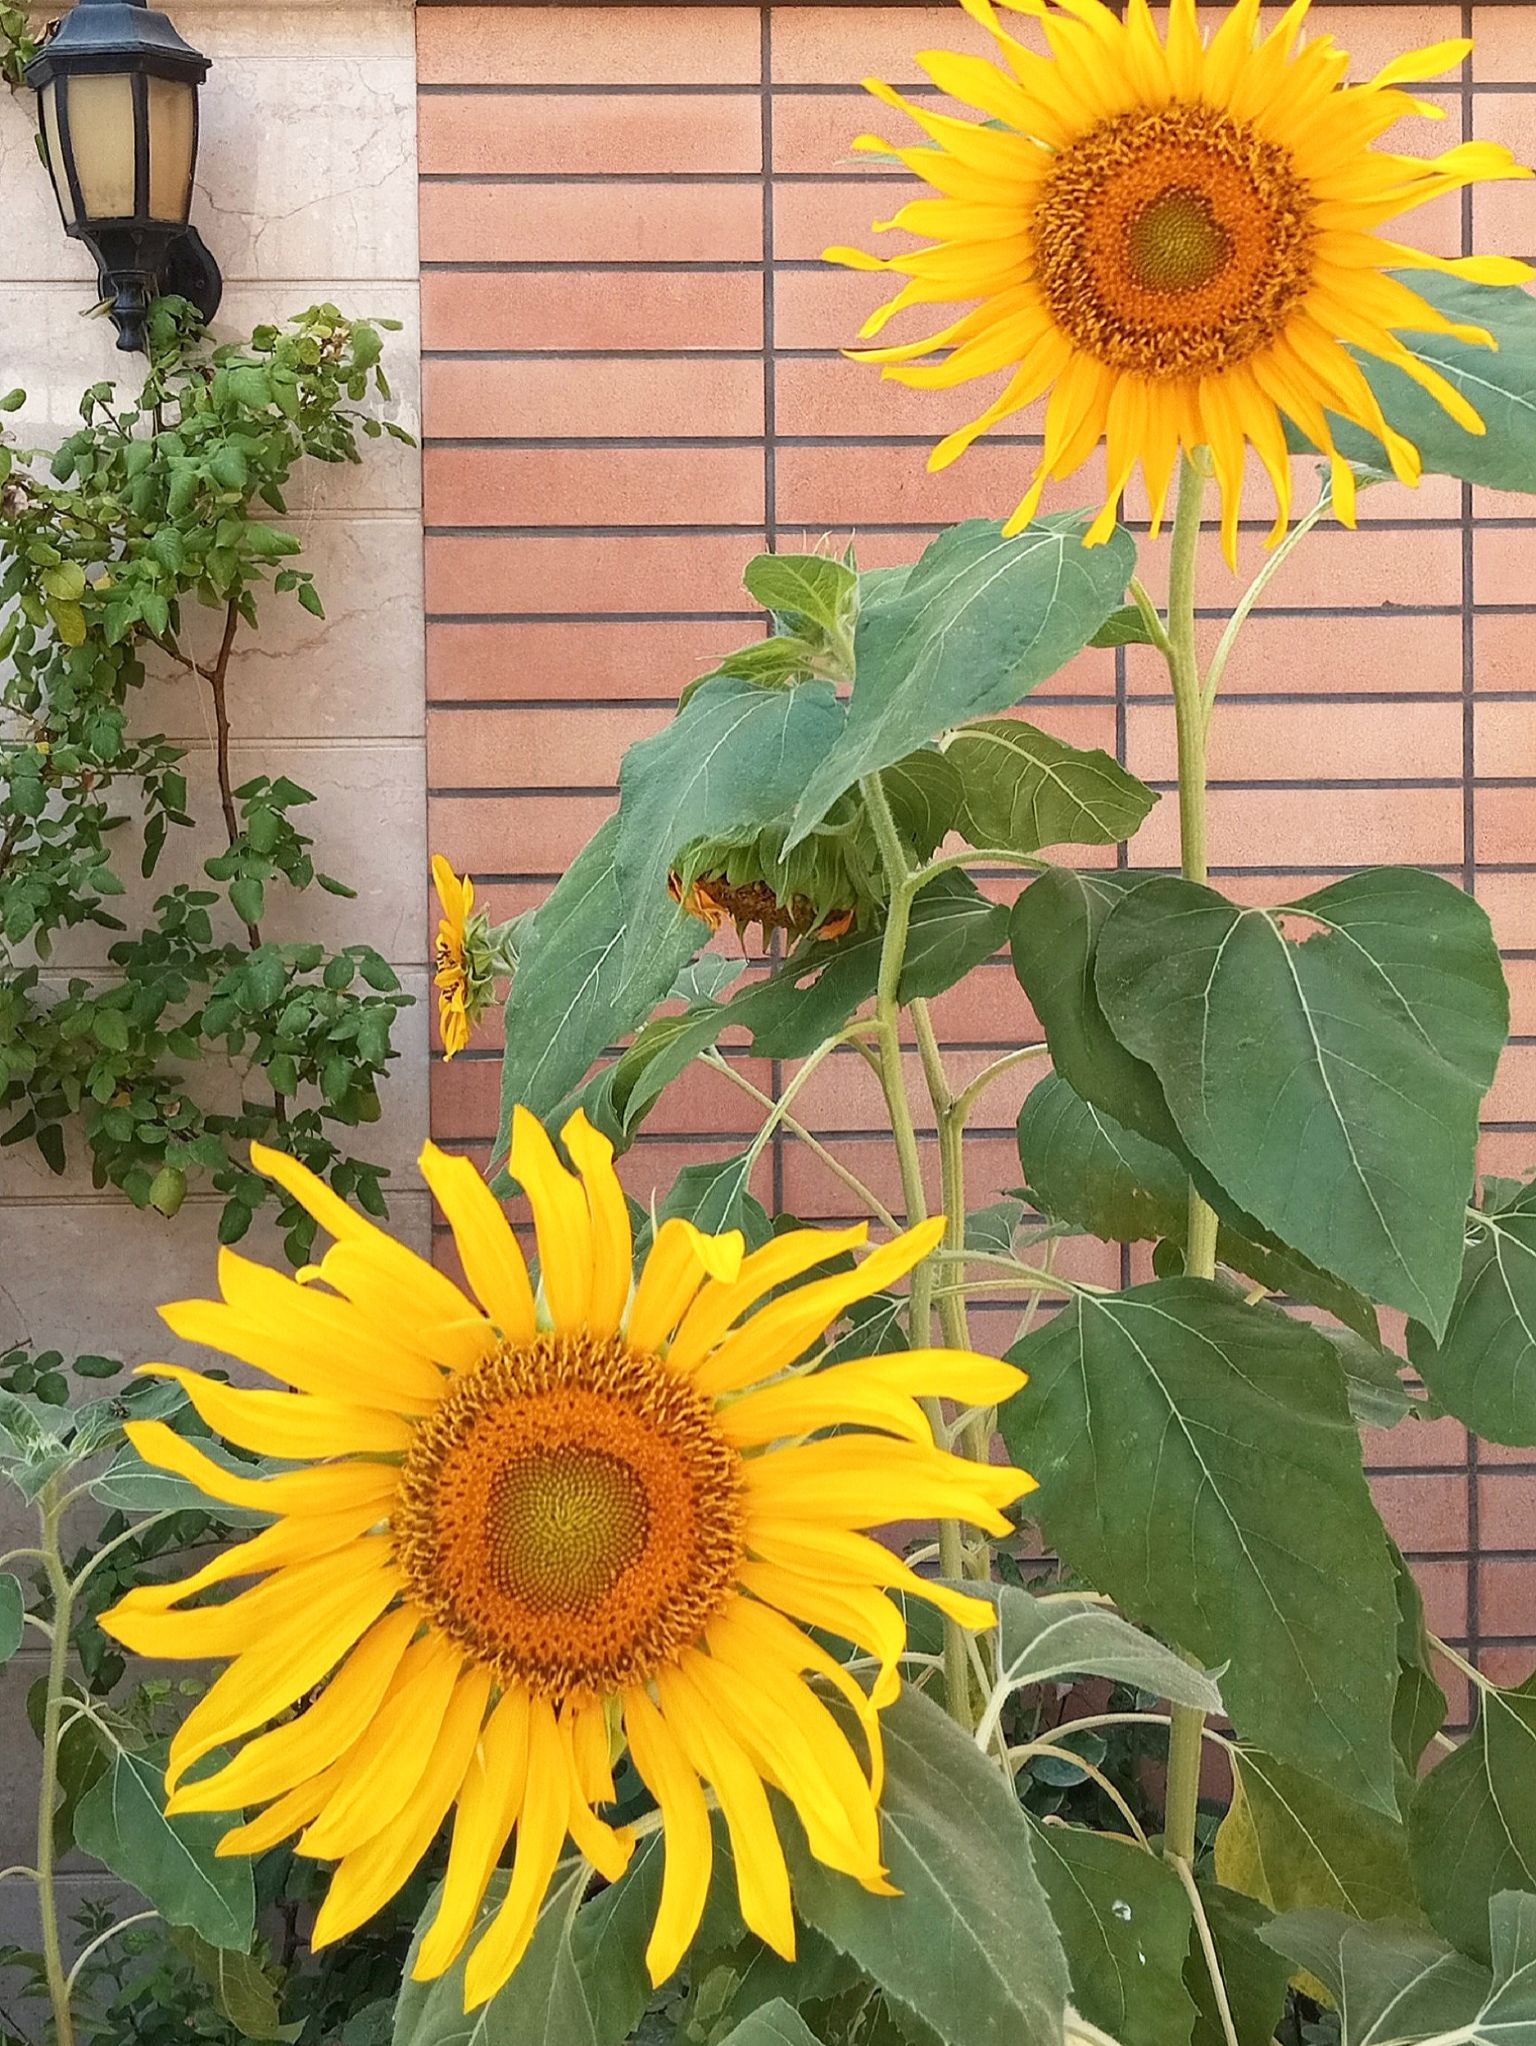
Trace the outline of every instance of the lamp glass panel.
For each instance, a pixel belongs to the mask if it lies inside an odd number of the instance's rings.
[[[157,221],[184,223],[189,215],[196,144],[196,88],[192,83],[151,76],[148,80],[148,108],[150,132],[150,215]]]
[[[40,97],[41,122],[48,166],[53,182],[62,218],[67,227],[75,225],[75,216],[59,125],[58,95],[61,89],[61,81],[56,78],[46,84]]]
[[[96,221],[127,218],[135,213],[135,127],[132,80],[127,74],[76,74],[67,80],[69,134],[85,219]]]

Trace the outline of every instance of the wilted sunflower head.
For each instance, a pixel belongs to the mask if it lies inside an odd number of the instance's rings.
[[[132,1590],[101,1624],[135,1653],[230,1660],[171,1743],[169,1811],[245,1811],[219,1851],[255,1854],[297,1834],[297,1852],[337,1864],[313,1934],[320,1947],[355,1929],[398,1892],[453,1814],[446,1878],[415,1972],[437,1977],[468,1947],[467,2003],[490,1998],[520,1963],[567,1839],[609,1880],[625,1870],[635,1839],[603,1817],[623,1749],[654,1799],[665,1838],[664,1876],[647,1962],[657,1983],[674,1970],[697,1929],[712,1875],[707,1783],[730,1835],[743,1920],[783,1955],[795,1951],[789,1880],[765,1784],[794,1806],[813,1855],[872,1891],[888,1893],[879,1843],[880,1710],[896,1693],[906,1624],[889,1590],[925,1599],[968,1627],[992,1624],[991,1604],[920,1578],[865,1530],[901,1519],[943,1517],[1004,1533],[1003,1510],[1032,1484],[1022,1471],[965,1461],[937,1448],[919,1397],[989,1406],[1016,1390],[1022,1373],[972,1353],[925,1349],[810,1369],[826,1329],[852,1303],[897,1281],[935,1246],[943,1222],[922,1225],[827,1276],[867,1232],[794,1230],[745,1255],[742,1238],[665,1220],[634,1278],[631,1218],[607,1142],[578,1113],[562,1131],[573,1174],[532,1116],[517,1110],[509,1170],[529,1198],[541,1269],[537,1291],[504,1212],[470,1162],[426,1146],[421,1169],[451,1226],[467,1291],[359,1216],[292,1158],[255,1146],[252,1158],[336,1239],[303,1284],[221,1252],[221,1298],[165,1308],[173,1332],[250,1364],[281,1389],[247,1390],[167,1364],[145,1368],[180,1382],[200,1420],[241,1448],[289,1465],[276,1475],[240,1475],[158,1420],[128,1425],[138,1454],[218,1500],[272,1516],[267,1527],[178,1582]],[[821,1643],[830,1635],[869,1658],[870,1690]],[[841,1696],[859,1730],[857,1747],[808,1677]],[[260,1581],[222,1604],[188,1603],[241,1577]],[[493,1871],[508,1856],[512,1872],[499,1904],[484,1909]],[[209,1775],[190,1773],[217,1749],[245,1743]]]
[[[982,414],[938,444],[929,466],[943,468],[986,431],[1048,394],[1039,466],[1005,531],[1017,531],[1033,516],[1046,480],[1069,476],[1104,442],[1109,490],[1089,542],[1109,537],[1125,487],[1140,462],[1157,523],[1180,449],[1209,448],[1222,497],[1224,550],[1234,560],[1245,448],[1255,447],[1277,494],[1276,539],[1289,522],[1291,483],[1282,414],[1330,456],[1338,514],[1353,523],[1354,477],[1334,447],[1328,412],[1365,428],[1382,442],[1400,481],[1419,481],[1419,452],[1389,425],[1350,347],[1398,367],[1471,433],[1485,428],[1468,401],[1397,338],[1411,330],[1493,345],[1484,329],[1451,322],[1389,271],[1432,268],[1485,285],[1524,282],[1529,267],[1500,257],[1439,258],[1383,237],[1382,225],[1438,195],[1482,180],[1528,176],[1501,144],[1468,141],[1428,161],[1372,147],[1403,116],[1441,111],[1399,88],[1458,64],[1472,45],[1452,40],[1396,58],[1364,84],[1344,84],[1349,58],[1328,36],[1299,37],[1311,0],[1294,0],[1267,35],[1258,34],[1260,0],[1236,0],[1207,44],[1192,0],[1171,0],[1166,40],[1159,36],[1146,0],[1128,0],[1122,21],[1102,0],[1001,0],[1035,26],[1043,48],[1030,49],[1006,31],[991,0],[961,0],[993,36],[1002,62],[931,50],[917,59],[937,88],[982,111],[984,124],[953,118],[866,80],[873,94],[912,117],[930,144],[905,150],[865,135],[854,146],[893,153],[937,191],[876,226],[934,236],[933,245],[883,260],[848,247],[827,250],[829,260],[909,279],[862,331],[866,339],[909,305],[975,302],[972,310],[927,339],[861,352],[899,382],[937,389],[1004,372],[1007,384]]]
[[[829,941],[845,934],[857,923],[869,923],[880,902],[870,878],[871,864],[849,859],[847,841],[834,836],[813,836],[785,853],[781,828],[740,840],[697,842],[680,854],[667,879],[670,894],[686,911],[716,931],[729,918],[744,941],[746,930],[756,923],[765,942],[775,930],[793,938],[812,936]]]
[[[445,858],[434,854],[431,863],[432,878],[442,912],[436,939],[434,984],[439,992],[439,1022],[445,1059],[451,1059],[467,1047],[474,1027],[494,997],[494,973],[487,916],[474,910],[474,884],[469,876],[459,877]]]

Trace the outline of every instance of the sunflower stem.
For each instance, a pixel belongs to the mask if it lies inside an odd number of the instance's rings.
[[[1181,860],[1184,878],[1203,885],[1207,880],[1207,722],[1196,640],[1195,604],[1197,559],[1206,481],[1205,464],[1182,457],[1172,539],[1167,626],[1169,644],[1166,656],[1173,694],[1177,737]],[[1172,1714],[1165,1806],[1164,1850],[1171,1863],[1194,1864],[1205,1716],[1193,1707],[1174,1704]],[[1185,1265],[1187,1276],[1214,1279],[1217,1215],[1191,1185]]]
[[[908,1228],[928,1219],[928,1208],[914,1119],[900,1055],[900,985],[909,931],[915,876],[878,774],[863,778],[858,786],[873,826],[889,889],[889,903],[878,974],[875,1013],[880,1082],[897,1153]],[[948,1616],[944,1621],[946,1700],[950,1715],[968,1732],[973,1726],[970,1674],[965,1631]],[[909,1314],[910,1339],[914,1348],[927,1348],[932,1342],[933,1268],[926,1258],[912,1272]],[[941,1573],[949,1582],[965,1576],[965,1551],[959,1522],[943,1519],[938,1525]],[[942,1440],[943,1417],[937,1401],[923,1402],[937,1439]]]
[[[44,1566],[53,1602],[53,1630],[46,1681],[42,1733],[42,1764],[39,1790],[35,1879],[38,1898],[44,1971],[54,2020],[55,2046],[75,2046],[70,1985],[63,1964],[55,1880],[54,1829],[61,1727],[70,1644],[73,1592],[63,1560],[60,1539],[62,1505],[56,1477],[43,1490],[40,1501]]]

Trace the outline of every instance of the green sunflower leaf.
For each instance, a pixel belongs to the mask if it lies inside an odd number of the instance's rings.
[[[1092,963],[1096,994],[1116,1046],[1155,1071],[1181,1138],[1230,1198],[1274,1235],[1373,1300],[1400,1307],[1436,1331],[1445,1328],[1460,1278],[1465,1207],[1473,1186],[1481,1100],[1493,1077],[1508,1028],[1508,995],[1486,913],[1460,889],[1418,869],[1386,868],[1360,873],[1275,910],[1247,909],[1187,880],[1156,879],[1125,891],[1102,922]]]
[[[955,825],[972,846],[1028,853],[1059,844],[1114,844],[1133,836],[1160,798],[1101,749],[1078,749],[1022,720],[998,719],[963,726],[950,740],[943,756],[957,772],[964,795]]]
[[[845,730],[807,780],[794,814],[789,843],[807,836],[848,788],[956,726],[1009,709],[1084,646],[1122,598],[1134,565],[1134,543],[1122,528],[1102,547],[1084,547],[1085,516],[1072,514],[1040,519],[1010,540],[988,521],[965,521],[940,535],[903,577],[867,591],[855,631],[856,673]]]
[[[1394,1924],[1365,1925],[1332,1911],[1305,1911],[1275,1920],[1260,1937],[1323,1984],[1340,2017],[1340,2046],[1415,2046],[1415,2042],[1434,2042],[1434,2046],[1527,2046],[1536,2035],[1536,1896],[1504,1893],[1492,1902],[1478,1942],[1492,1957],[1492,1971],[1428,1934]]]
[[[1305,1775],[1261,1750],[1245,1746],[1233,1752],[1234,1796],[1216,1837],[1216,1876],[1228,1889],[1246,1894],[1276,1913],[1311,1907],[1343,1910],[1360,1919],[1419,1919],[1409,1867],[1407,1833],[1397,1814],[1365,1808],[1317,1777]]]
[[[1390,1741],[1397,1617],[1388,1544],[1365,1482],[1358,1439],[1333,1351],[1317,1331],[1270,1308],[1243,1306],[1216,1284],[1169,1278],[1109,1296],[1081,1295],[1009,1353],[1031,1380],[1002,1410],[1001,1426],[1012,1453],[1040,1482],[1031,1504],[1056,1551],[1125,1613],[1213,1667],[1225,1664],[1222,1698],[1240,1733],[1378,1811],[1396,1814],[1395,1760]]]
[[[106,1772],[82,1797],[75,1815],[74,1836],[79,1847],[141,1893],[170,1924],[189,1927],[212,1947],[248,1951],[254,1933],[255,1907],[252,1869],[249,1860],[218,1857],[215,1846],[229,1822],[216,1814],[190,1814],[170,1819],[164,1814],[166,1748],[163,1743],[136,1755],[118,1748]]]
[[[1441,1340],[1420,1324],[1409,1324],[1408,1355],[1437,1401],[1482,1437],[1506,1445],[1536,1444],[1536,1183],[1505,1194],[1498,1207],[1469,1214],[1460,1284]]]
[[[1412,1862],[1420,1900],[1436,1929],[1465,1951],[1486,1960],[1489,1956],[1487,1917],[1490,1901],[1506,1889],[1536,1890],[1536,1676],[1515,1689],[1479,1689],[1476,1726],[1460,1747],[1444,1757],[1420,1784],[1408,1815]]]
[[[1034,1861],[1067,1953],[1073,2002],[1082,2015],[1121,2046],[1188,2046],[1197,2010],[1183,1979],[1193,1925],[1191,1905],[1175,1869],[1133,1842],[1071,1826],[1035,1826]]]
[[[852,1959],[903,2011],[910,2011],[947,2046],[1061,2046],[1067,1993],[1066,1961],[1034,1867],[1031,1824],[994,1765],[937,1705],[909,1686],[882,1716],[887,1769],[881,1810],[882,1846],[896,1897],[878,1897],[814,1860],[799,1844],[787,1840],[797,1911],[817,1932]]]
[[[412,1970],[422,1935],[436,1914],[437,1896],[430,1902],[407,1960],[396,2011],[392,2046],[622,2046],[636,2027],[651,1995],[643,1957],[654,1919],[661,1878],[660,1841],[643,1842],[627,1875],[586,1902],[592,1869],[579,1854],[561,1862],[549,1885],[530,1946],[508,1984],[478,2010],[465,2014],[465,1956],[430,1983],[413,1980]],[[482,1931],[502,1902],[508,1879],[503,1871],[493,1878],[475,1930]]]
[[[1482,286],[1430,271],[1396,272],[1397,279],[1453,321],[1486,329],[1498,343],[1497,350],[1438,334],[1404,332],[1401,337],[1414,356],[1440,374],[1468,401],[1486,426],[1483,435],[1469,433],[1406,373],[1364,352],[1352,349],[1390,424],[1420,451],[1425,472],[1444,474],[1505,491],[1536,493],[1536,302],[1521,286]],[[1390,462],[1379,440],[1363,429],[1331,417],[1336,444],[1349,460],[1390,472]],[[1311,443],[1288,422],[1288,441],[1295,452],[1310,451]]]
[[[1017,1123],[1020,1165],[1033,1202],[1047,1215],[1083,1228],[1107,1242],[1158,1240],[1183,1248],[1188,1228],[1188,1161],[1138,1135],[1079,1097],[1063,1079],[1052,1073],[1039,1081],[1026,1098]],[[1371,1399],[1371,1425],[1391,1425],[1408,1411],[1400,1386],[1393,1396],[1399,1362],[1379,1349],[1375,1311],[1363,1296],[1270,1237],[1267,1241],[1248,1217],[1222,1219],[1218,1231],[1217,1260],[1272,1291],[1324,1308],[1357,1337],[1358,1345],[1339,1357],[1348,1377]],[[1207,1186],[1219,1210],[1232,1212],[1219,1188]]]

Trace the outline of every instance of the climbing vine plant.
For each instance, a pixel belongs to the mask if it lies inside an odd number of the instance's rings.
[[[303,927],[287,899],[313,886],[345,898],[353,889],[316,866],[303,821],[314,795],[281,772],[236,778],[232,743],[240,712],[236,656],[272,602],[290,602],[323,619],[323,601],[286,517],[289,480],[302,463],[358,463],[362,441],[410,436],[364,406],[389,397],[380,328],[322,305],[234,344],[213,345],[179,302],[165,300],[152,317],[149,374],[136,397],[100,382],[82,396],[79,425],[51,455],[22,452],[0,436],[0,1145],[32,1144],[55,1174],[83,1155],[94,1180],[170,1217],[196,1182],[223,1196],[220,1240],[237,1242],[273,1191],[245,1162],[253,1138],[292,1150],[370,1213],[383,1213],[382,1167],[350,1154],[347,1134],[376,1120],[397,1012],[409,1002],[389,964],[372,947],[280,938],[273,926]],[[178,727],[210,730],[213,787],[194,797],[200,762],[141,715],[148,676],[176,684]],[[57,966],[80,955],[73,933],[110,933],[104,972]],[[281,1215],[291,1258],[306,1256],[314,1224],[290,1206]],[[0,399],[8,413],[25,403],[19,389]]]

